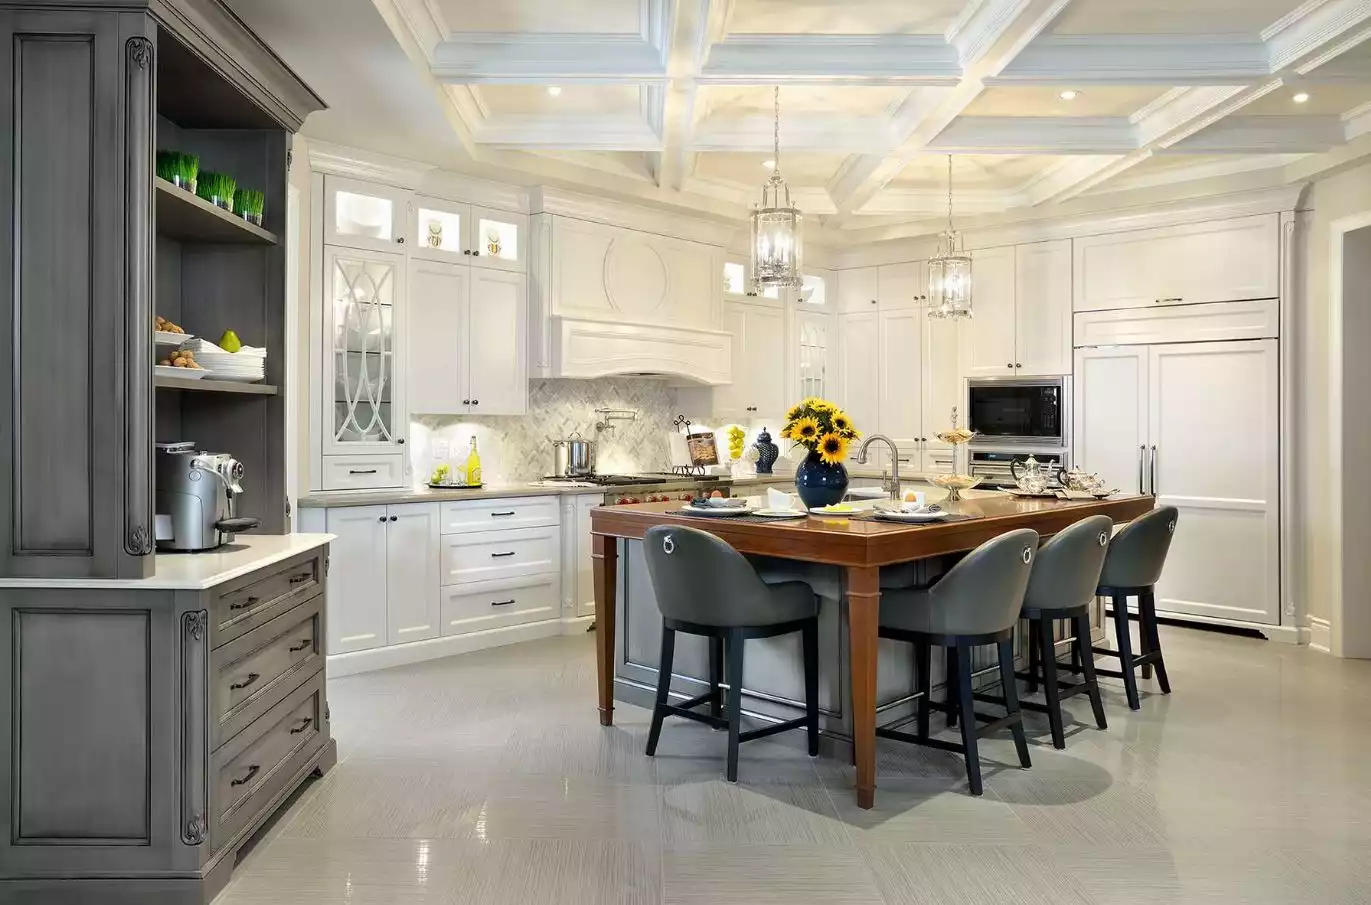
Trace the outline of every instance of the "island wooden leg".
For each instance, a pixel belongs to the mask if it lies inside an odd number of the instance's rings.
[[[617,537],[594,535],[592,549],[596,631],[598,704],[600,724],[607,727],[613,725],[613,700],[616,609]]]
[[[847,574],[849,622],[849,658],[850,662],[857,797],[858,808],[869,809],[873,807],[876,782],[876,750],[877,664],[880,593],[879,586],[879,569],[875,567],[848,567]]]

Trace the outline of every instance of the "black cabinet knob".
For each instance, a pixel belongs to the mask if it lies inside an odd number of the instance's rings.
[[[398,244],[404,244],[405,242],[405,238],[403,237],[397,237],[397,240],[396,240]]]
[[[398,517],[393,515],[389,516],[389,522],[394,522],[398,521]]]
[[[479,249],[472,251],[472,256],[480,256],[480,252]]]
[[[479,405],[479,400],[475,399],[474,398],[471,402],[472,405],[475,406]]]
[[[470,256],[473,253],[468,249],[464,249],[463,252],[464,255]]]
[[[463,401],[463,405],[469,405],[471,404],[471,400],[469,399],[464,399]]]
[[[387,520],[386,516],[382,516],[378,518],[378,521],[383,523]]]
[[[398,445],[404,445],[406,441],[405,442],[405,438],[401,437],[396,440]]]
[[[1007,363],[1006,367],[1012,369],[1014,366],[1012,362],[1011,363]]]

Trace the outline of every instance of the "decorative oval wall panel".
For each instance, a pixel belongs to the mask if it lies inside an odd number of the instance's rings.
[[[657,250],[645,242],[633,238],[615,237],[605,255],[604,278],[606,296],[616,311],[627,316],[644,317],[652,314],[662,307],[667,298],[669,285],[669,273],[665,262]]]

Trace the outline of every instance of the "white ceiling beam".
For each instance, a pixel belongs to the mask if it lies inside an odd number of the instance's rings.
[[[1350,142],[1371,132],[1371,103],[1367,103],[1343,114],[1341,118],[1343,125],[1345,141]]]
[[[660,188],[681,191],[694,165],[694,155],[690,150],[698,117],[698,76],[714,42],[722,38],[733,0],[679,0],[673,4],[669,38],[666,43],[666,70],[670,81],[661,87],[658,130],[662,140],[662,151],[650,156],[649,166]]]
[[[1260,39],[1229,35],[1048,35],[1038,39],[995,76],[985,80],[987,85],[1038,84],[1075,86],[1149,84],[1177,86],[1247,84],[1270,75],[1267,47]]]
[[[1371,0],[1306,0],[1300,7],[1265,30],[1262,35],[1268,49],[1270,69],[1276,73],[1288,70],[1302,74],[1327,64],[1353,47],[1371,38]]]
[[[997,154],[1097,154],[1126,153],[1139,147],[1134,126],[1126,117],[959,117],[925,146],[928,151]]]
[[[663,146],[661,136],[639,115],[629,115],[585,117],[576,115],[520,114],[504,114],[486,119],[473,133],[476,141],[482,145],[513,149],[542,149],[610,151],[661,151]]]
[[[1158,149],[1158,153],[1241,154],[1280,154],[1321,153],[1344,143],[1347,137],[1343,120],[1337,115],[1301,116],[1249,116],[1233,115],[1225,118],[1163,149]]]
[[[459,40],[444,41],[434,48],[430,68],[433,76],[443,81],[459,83],[572,83],[607,84],[661,80],[667,77],[659,49],[635,36],[591,35],[466,34]]]
[[[963,72],[955,50],[939,36],[917,35],[751,35],[726,38],[714,46],[699,79],[706,84],[756,84],[955,85]]]
[[[1066,200],[1088,190],[1122,172],[1136,163],[1129,155],[1108,155],[1095,157],[1080,157],[1063,161],[1045,171],[1016,193],[1017,206],[1034,206]],[[1151,152],[1135,152],[1147,157]]]
[[[811,115],[803,117],[783,117],[781,125],[782,154],[793,151],[839,152],[843,151],[876,153],[889,150],[899,144],[885,120],[869,116],[837,116]],[[738,117],[710,117],[697,124],[691,148],[697,151],[715,151],[772,152],[774,121],[770,114]],[[782,102],[784,106],[785,93],[782,89]]]
[[[951,25],[946,38],[949,47],[953,48],[963,69],[963,79],[930,110],[909,125],[903,144],[894,160],[887,159],[876,165],[859,160],[849,161],[830,184],[829,190],[838,209],[838,220],[859,211],[903,169],[904,162],[923,149],[957,118],[981,94],[986,79],[997,75],[1031,44],[1043,34],[1068,5],[1071,0],[982,0]]]

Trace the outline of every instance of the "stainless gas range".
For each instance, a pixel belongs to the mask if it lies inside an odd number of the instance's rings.
[[[730,483],[726,477],[693,475],[689,476],[670,473],[648,473],[628,475],[593,475],[574,478],[545,478],[540,484],[551,487],[604,487],[604,505],[618,505],[632,503],[665,501],[677,499],[688,500],[702,492],[718,492],[724,497],[732,496]]]

